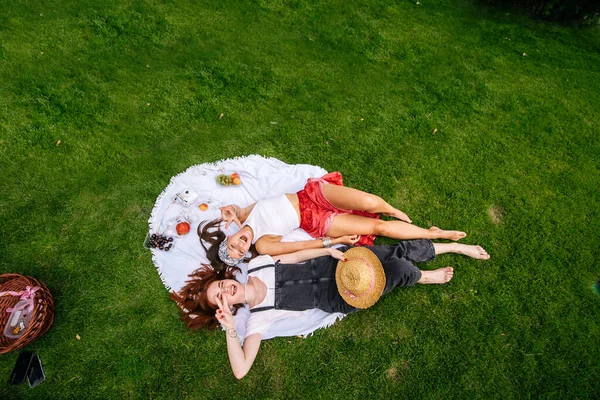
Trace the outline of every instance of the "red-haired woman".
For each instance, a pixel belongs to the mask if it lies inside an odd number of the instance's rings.
[[[247,283],[241,283],[233,278],[232,270],[237,268],[232,266],[225,271],[225,279],[208,265],[190,275],[191,279],[179,294],[172,293],[172,297],[180,306],[183,321],[193,328],[214,328],[221,324],[226,331],[228,355],[234,375],[240,379],[248,373],[258,353],[262,336],[274,323],[302,317],[304,311],[317,308],[327,312],[339,312],[347,314],[375,303],[379,297],[395,287],[410,286],[416,284],[443,284],[453,278],[453,268],[447,267],[431,271],[421,271],[412,263],[431,260],[437,255],[445,253],[456,253],[479,259],[488,259],[489,255],[482,247],[455,243],[433,243],[429,240],[400,241],[396,246],[370,246],[351,249],[345,253],[332,248],[303,250],[292,254],[280,255],[274,258],[270,256],[260,256],[250,260]],[[246,336],[243,347],[240,343],[232,315],[244,304],[249,305],[251,315],[247,322]],[[297,264],[307,260],[312,260],[304,264]]]

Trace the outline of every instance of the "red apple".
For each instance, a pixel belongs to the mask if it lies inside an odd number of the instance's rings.
[[[176,225],[176,230],[178,235],[183,235],[187,234],[190,230],[190,224],[187,222],[181,222]]]

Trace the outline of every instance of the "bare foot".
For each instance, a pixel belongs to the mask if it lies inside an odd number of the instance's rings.
[[[421,271],[422,275],[420,280],[416,283],[425,284],[443,284],[448,282],[452,279],[453,275],[453,267],[445,267],[441,268],[431,271]]]
[[[459,244],[455,244],[456,248],[456,253],[464,255],[473,258],[486,260],[490,258],[490,255],[481,246],[475,245],[471,245]]]
[[[455,241],[459,240],[465,237],[466,237],[466,233],[461,231],[455,231],[443,230],[435,226],[431,226],[429,230],[436,233],[436,237],[435,238],[443,239],[447,239]]]

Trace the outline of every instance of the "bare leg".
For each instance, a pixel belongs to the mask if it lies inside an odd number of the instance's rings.
[[[393,207],[380,197],[376,195],[368,193],[355,189],[347,187],[329,184],[323,184],[323,193],[329,202],[336,207],[345,210],[356,210],[367,211],[373,213],[381,213],[408,222],[412,222],[408,216],[403,212]]]
[[[490,255],[481,246],[473,245],[468,245],[456,243],[434,243],[435,254],[438,255],[446,253],[452,253],[461,254],[472,258],[485,260],[490,258]]]
[[[326,233],[328,236],[335,237],[357,234],[358,235],[365,235],[372,234],[401,240],[416,239],[440,239],[459,240],[467,235],[463,232],[442,230],[436,227],[432,229],[426,229],[407,223],[400,221],[385,221],[351,214],[335,216],[330,228]]]
[[[445,267],[434,270],[430,271],[421,271],[422,274],[420,280],[416,283],[423,284],[443,284],[448,282],[452,279],[453,275],[453,267]]]

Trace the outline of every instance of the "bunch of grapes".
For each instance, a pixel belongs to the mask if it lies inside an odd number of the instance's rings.
[[[228,186],[233,185],[233,181],[231,177],[229,175],[221,174],[219,175],[218,175],[216,179],[219,184],[223,186]]]
[[[159,234],[152,234],[150,238],[150,240],[148,244],[150,248],[157,248],[161,250],[168,251],[172,248],[173,244],[173,237],[169,237],[165,235]]]
[[[231,175],[221,174],[216,177],[217,182],[221,185],[224,186],[230,186],[234,185],[237,186],[241,184],[241,181],[238,174],[234,172]]]

